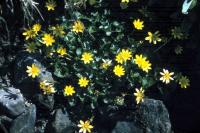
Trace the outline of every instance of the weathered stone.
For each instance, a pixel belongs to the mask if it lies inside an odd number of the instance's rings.
[[[40,104],[48,109],[52,110],[54,106],[54,95],[48,95],[40,94],[36,94],[35,100],[37,100],[35,101],[40,103]]]
[[[20,54],[16,60],[15,69],[14,77],[16,85],[17,84],[25,84],[30,82],[34,82],[32,80],[32,78],[28,77],[28,75],[26,71],[27,70],[27,66],[32,66],[30,65],[34,64],[40,68],[40,73],[38,77],[36,77],[36,81],[38,82],[46,80],[49,82],[55,83],[54,82],[54,81],[51,73],[48,71],[46,69],[42,64],[40,60],[40,57],[35,56],[37,55],[32,55],[24,53],[23,53],[21,54]]]
[[[143,133],[143,130],[137,127],[134,122],[130,122],[121,121],[117,122],[117,123],[115,127],[112,131],[112,133]]]
[[[44,119],[40,119],[38,120],[37,120],[35,128],[35,133],[45,133],[46,125],[47,125],[47,121]]]
[[[3,114],[4,113],[8,114],[11,117],[15,117],[19,115],[25,111],[25,102],[23,97],[22,94],[21,94],[19,89],[16,89],[12,87],[7,87],[9,88],[0,89],[0,109],[1,107],[0,112],[1,110]],[[1,112],[0,113],[1,115]]]
[[[3,66],[5,62],[5,58],[0,54],[0,67],[2,67]]]
[[[73,125],[66,110],[62,109],[64,110],[61,109],[57,109],[55,113],[53,121],[50,123],[49,124],[47,131],[50,133],[72,133],[74,132]]]
[[[50,96],[42,95],[39,87],[39,83],[42,81],[46,80],[49,82],[54,83],[54,81],[51,73],[48,71],[46,69],[42,64],[39,57],[35,55],[25,54],[27,53],[21,53],[17,58],[16,60],[14,77],[15,81],[15,83],[20,89],[26,98],[27,98],[33,101],[36,105],[41,104],[48,109],[53,109],[54,103],[54,96],[52,95]],[[27,66],[32,66],[30,65],[34,64],[40,68],[40,74],[34,79],[33,80],[30,76],[29,78],[28,75],[26,71],[27,70]]]
[[[35,105],[29,105],[31,106],[27,107],[26,111],[22,114],[19,116],[14,120],[13,121],[10,128],[10,133],[34,133],[34,129],[36,118],[36,109]]]
[[[168,112],[162,101],[150,99],[145,99],[144,102],[140,103],[137,110],[134,112],[134,116],[130,122],[128,121],[118,121],[115,127],[112,131],[112,133],[173,133],[171,129],[171,125]]]
[[[165,106],[162,101],[150,99],[145,99],[143,103],[140,104],[138,109],[136,112],[136,119],[137,123],[140,123],[142,127],[143,128],[145,133],[172,133],[171,126],[171,125],[168,112]]]

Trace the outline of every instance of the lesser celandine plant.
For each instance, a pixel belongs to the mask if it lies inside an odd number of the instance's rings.
[[[127,95],[132,97],[132,100],[138,105],[145,100],[145,91],[156,82],[163,82],[165,85],[171,83],[177,77],[173,71],[166,68],[160,68],[154,71],[154,65],[147,53],[139,51],[140,47],[145,44],[140,42],[145,42],[151,47],[162,44],[162,36],[159,32],[159,29],[145,29],[145,22],[142,17],[131,20],[133,32],[144,31],[143,40],[134,37],[131,33],[127,33],[124,22],[120,22],[112,18],[110,10],[104,9],[100,11],[80,12],[72,10],[62,17],[57,19],[57,24],[53,25],[41,25],[38,22],[31,27],[28,27],[23,33],[26,41],[25,50],[30,53],[35,53],[41,55],[45,61],[49,63],[48,67],[52,72],[57,81],[55,85],[52,84],[47,81],[40,82],[40,87],[46,96],[55,93],[67,99],[69,103],[64,103],[62,104],[73,108],[73,117],[77,119],[79,130],[81,132],[90,132],[94,128],[92,125],[92,117],[95,111],[99,108],[100,104],[106,106],[113,105],[117,105],[117,107],[125,105],[124,99]],[[39,76],[40,68],[34,64],[30,64],[27,68],[27,74],[32,78]],[[178,82],[181,86],[181,88],[187,88],[189,85],[189,79],[185,76],[179,76]],[[51,13],[56,11],[56,2],[52,0],[48,0],[46,4],[47,11]],[[129,0],[122,0],[121,2],[129,3]],[[161,73],[157,75],[154,73]]]

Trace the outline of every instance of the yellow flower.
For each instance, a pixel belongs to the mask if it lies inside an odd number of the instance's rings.
[[[144,61],[141,67],[142,70],[146,72],[149,72],[147,71],[151,70],[151,63],[148,61]]]
[[[44,34],[43,39],[42,37],[43,42],[41,43],[45,44],[48,48],[48,46],[52,46],[52,45],[55,41],[54,37],[49,34]]]
[[[145,56],[144,58],[142,54],[140,55],[136,55],[134,59],[135,64],[137,64],[139,68],[146,72],[149,72],[147,71],[151,70],[151,64],[148,60],[147,61]]]
[[[150,32],[148,32],[148,36],[144,39],[147,40],[150,42],[148,43],[152,43],[153,39],[153,34]]]
[[[79,80],[78,85],[79,83],[80,87],[86,87],[88,85],[89,81],[86,77],[81,77]]]
[[[29,74],[27,75],[31,77],[34,78],[40,74],[40,70],[39,67],[34,64],[31,65],[33,66],[27,66],[27,71],[25,71]]]
[[[130,53],[132,52],[126,49],[122,49],[122,51],[121,52],[117,54],[116,59],[115,59],[118,63],[123,64],[123,62],[126,62],[127,60],[131,60],[132,54]]]
[[[53,88],[53,84],[50,83],[45,80],[41,82],[40,81],[40,86],[41,90],[45,93],[43,94],[52,94],[56,92],[54,86]]]
[[[144,39],[150,42],[148,43],[152,43],[153,41],[153,44],[157,44],[157,42],[161,42],[161,38],[158,36],[160,36],[159,31],[154,32],[156,33],[148,32],[148,36]]]
[[[135,64],[137,64],[139,68],[140,67],[141,67],[143,63],[146,59],[147,58],[142,56],[144,55],[140,54],[139,56],[137,53],[134,59]]]
[[[58,37],[63,37],[65,33],[64,28],[63,26],[57,25],[55,26],[54,26],[50,29],[52,29],[55,36]]]
[[[34,24],[32,28],[33,31],[37,34],[41,29],[41,25],[38,23],[36,24]]]
[[[143,23],[145,22],[141,21],[139,20],[141,19],[136,19],[138,20],[134,20],[133,23],[134,27],[138,30],[142,30],[144,26]]]
[[[46,2],[46,7],[48,11],[52,11],[50,10],[54,11],[56,6],[56,2],[53,0],[48,0],[48,2]]]
[[[62,56],[66,55],[67,54],[66,49],[67,48],[59,48],[58,50],[57,48],[57,53],[61,55]]]
[[[181,76],[181,78],[179,80],[179,84],[181,87],[182,88],[188,88],[186,87],[190,86],[190,80],[186,77],[188,76]]]
[[[170,81],[171,80],[175,80],[171,77],[174,75],[174,72],[169,72],[168,70],[164,69],[163,68],[163,72],[160,72],[161,76],[160,80],[164,83],[168,84]]]
[[[115,59],[118,63],[123,64],[124,60],[121,54],[122,53],[119,53],[117,54]]]
[[[119,77],[123,76],[125,73],[124,67],[120,65],[116,65],[118,66],[115,66],[113,70],[114,74],[118,76]]]
[[[83,23],[82,22],[78,20],[79,21],[74,22],[74,24],[72,28],[72,32],[73,31],[77,33],[81,32],[82,33],[83,32],[85,28]]]
[[[87,64],[91,62],[92,60],[93,62],[93,55],[92,54],[88,52],[84,52],[82,55],[82,56],[81,60],[85,63],[83,64]]]
[[[144,101],[144,95],[145,97],[144,92],[144,91],[141,87],[140,90],[136,88],[136,93],[135,91],[134,96],[136,96],[136,103],[139,104],[139,103]]]
[[[101,64],[101,68],[105,69],[109,69],[107,68],[110,67],[112,62],[112,60],[106,59],[107,60],[103,59],[102,58],[103,63]]]
[[[75,92],[74,87],[70,85],[69,86],[65,86],[64,91],[64,95],[67,96],[72,96]]]
[[[124,61],[131,60],[132,55],[130,51],[128,50],[122,49],[121,54],[122,57]]]
[[[129,0],[121,0],[122,3],[129,3]]]
[[[91,129],[93,129],[93,126],[91,125],[89,120],[85,121],[85,122],[81,120],[80,119],[80,123],[78,125],[79,129],[80,127],[79,133],[83,133],[81,132],[86,133],[88,133],[86,132],[91,133]]]
[[[21,34],[24,36],[25,36],[25,40],[31,39],[35,37],[36,35],[36,34],[33,30],[29,28],[30,29],[26,29],[26,31]]]

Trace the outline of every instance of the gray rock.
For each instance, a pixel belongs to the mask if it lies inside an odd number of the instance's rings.
[[[74,131],[73,125],[66,110],[62,109],[64,110],[60,109],[57,109],[55,113],[53,121],[49,124],[47,131],[50,133],[73,133]]]
[[[123,121],[118,121],[115,127],[112,131],[112,133],[173,133],[173,131],[171,129],[171,125],[168,112],[162,101],[150,99],[145,99],[143,103],[139,104],[138,108],[134,113],[134,115],[131,122]]]
[[[8,88],[0,89],[0,106],[2,113],[6,113],[11,117],[15,117],[19,115],[25,111],[25,102],[23,97],[22,94],[21,94],[19,89],[15,89],[15,88],[10,87]],[[1,115],[1,111],[0,113]]]
[[[45,129],[47,124],[47,121],[44,119],[39,119],[41,120],[37,120],[36,124],[37,122],[35,129],[35,133],[45,133]]]
[[[46,70],[45,66],[41,64],[40,58],[35,55],[25,54],[27,53],[22,53],[17,57],[15,65],[14,81],[15,83],[20,89],[26,98],[31,99],[35,104],[39,104],[45,105],[43,106],[49,109],[52,109],[54,105],[54,95],[49,96],[41,95],[39,94],[41,94],[40,90],[39,85],[40,82],[46,80],[49,82],[54,83],[54,80],[51,73],[50,72]],[[33,80],[30,76],[29,78],[28,75],[26,71],[27,70],[27,66],[32,66],[30,65],[34,64],[40,68],[40,72],[39,76],[34,79]]]
[[[37,102],[38,102],[42,105],[48,109],[52,110],[54,106],[54,101],[55,103],[54,99],[54,95],[50,95],[36,94],[35,98]]]
[[[10,133],[34,133],[34,129],[36,118],[36,109],[35,105],[29,105],[31,106],[27,107],[26,111],[22,114],[19,116],[14,120],[13,121],[10,128]]]
[[[3,57],[0,53],[0,67],[2,67],[4,65],[5,61],[4,55]]]
[[[3,87],[7,86],[11,86],[11,82],[9,77],[8,74],[9,73],[5,74],[5,75],[0,77],[0,83],[1,85],[0,86],[5,86]]]
[[[46,69],[42,64],[40,60],[40,57],[35,56],[37,55],[32,55],[24,53],[23,53],[19,55],[16,60],[15,69],[14,77],[16,85],[17,84],[27,84],[25,83],[33,82],[32,79],[33,78],[28,77],[28,75],[26,71],[27,70],[27,66],[32,66],[30,65],[34,64],[40,68],[40,73],[38,77],[36,77],[36,81],[38,82],[46,80],[49,82],[55,83],[54,82],[54,81],[51,73],[48,71]]]
[[[136,112],[136,119],[137,123],[140,123],[143,128],[145,133],[172,133],[171,126],[171,125],[168,112],[165,106],[162,101],[150,99],[145,99],[143,103],[140,104],[138,109]]]
[[[112,131],[112,133],[143,133],[143,130],[137,127],[134,122],[119,121],[119,123],[118,121],[115,127]]]

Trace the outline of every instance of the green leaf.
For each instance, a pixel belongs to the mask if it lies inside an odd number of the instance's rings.
[[[95,4],[96,2],[96,0],[89,0],[89,3],[91,6]]]
[[[191,4],[189,9],[193,9],[197,4],[197,0],[193,0]]]
[[[115,21],[113,23],[114,26],[119,26],[119,22]]]
[[[148,84],[148,83],[147,79],[143,79],[142,82],[142,86],[147,86]]]
[[[153,79],[154,78],[146,77],[142,79],[142,86],[146,88],[148,88],[152,86],[155,82]]]
[[[63,68],[59,68],[61,67],[57,65],[59,64],[55,65],[54,74],[56,76],[59,78],[63,78],[68,77],[68,75],[69,71],[67,67],[65,65]]]
[[[125,9],[128,8],[128,4],[124,3],[120,3],[120,5],[121,9]]]
[[[76,51],[76,53],[78,56],[82,54],[82,52],[81,48],[77,48]]]
[[[88,32],[91,34],[95,32],[95,30],[91,25],[88,29]]]
[[[91,108],[94,109],[95,109],[95,103],[92,102],[90,105]]]
[[[108,36],[110,36],[112,33],[113,32],[107,31],[106,34]]]
[[[71,107],[75,106],[75,100],[73,99],[69,99],[69,101],[68,102]]]

